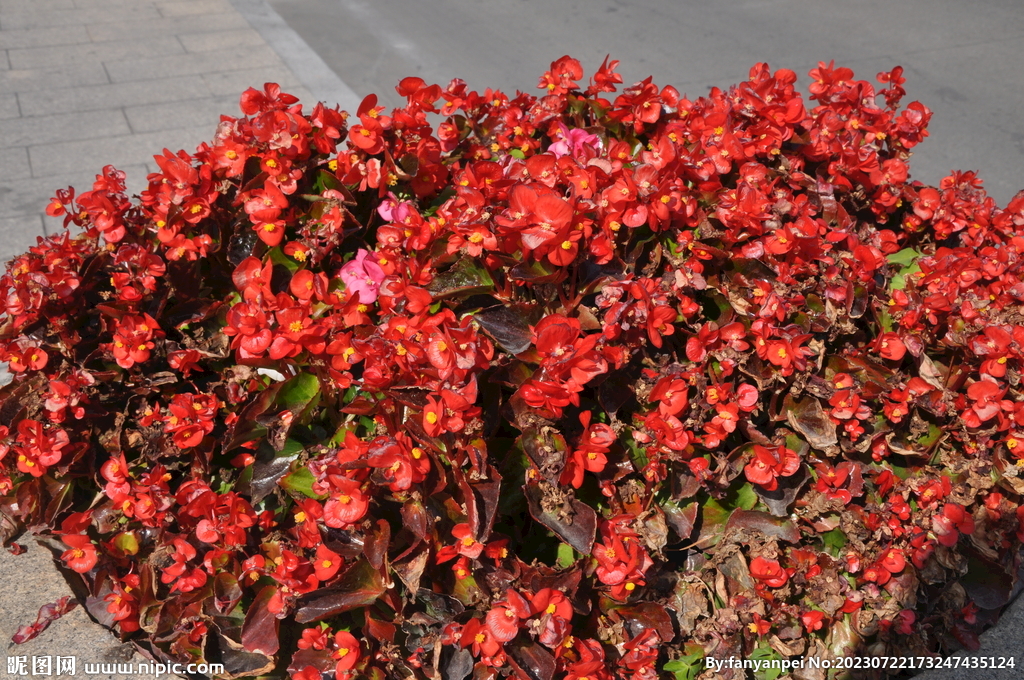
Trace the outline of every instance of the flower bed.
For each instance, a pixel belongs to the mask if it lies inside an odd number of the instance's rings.
[[[604,62],[584,89],[581,64],[564,56],[540,79],[541,98],[402,80],[397,89],[409,104],[388,114],[368,96],[354,116],[318,104],[309,114],[275,85],[242,94],[242,118],[223,117],[214,140],[191,153],[164,151],[142,197],[126,197],[123,173],[107,166],[89,192],[60,191],[47,211],[84,230],[50,237],[7,265],[0,349],[15,378],[0,394],[0,536],[7,543],[25,526],[54,545],[90,614],[161,661],[225,664],[224,677],[366,678],[695,678],[710,658],[787,659],[942,653],[971,646],[1012,594],[1023,530],[1024,403],[1019,372],[1024,351],[1024,194],[998,209],[972,173],[954,173],[935,188],[910,181],[908,161],[932,114],[917,101],[904,108],[901,69],[878,75],[881,90],[830,64],[813,69],[809,110],[791,72],[756,64],[746,82],[692,101],[648,79],[618,92],[617,62]],[[726,667],[714,677],[747,677]]]

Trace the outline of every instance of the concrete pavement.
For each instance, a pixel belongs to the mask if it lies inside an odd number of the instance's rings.
[[[104,165],[112,164],[127,173],[131,190],[145,189],[147,174],[156,170],[152,156],[165,148],[194,150],[198,143],[211,138],[222,113],[238,113],[238,96],[246,88],[273,81],[308,102],[315,97],[229,0],[0,0],[0,262],[34,245],[36,236],[59,228],[60,224],[44,221],[42,212],[55,189],[71,185],[84,192]],[[266,4],[249,1],[247,5],[257,8]]]
[[[393,0],[0,0],[0,262],[27,249],[39,234],[59,227],[41,214],[54,190],[70,185],[86,191],[103,165],[111,163],[126,171],[133,191],[144,189],[146,174],[156,169],[151,156],[165,147],[190,149],[212,136],[220,113],[236,113],[239,93],[272,80],[307,103],[321,99],[354,109],[362,95],[376,91],[386,104],[399,104],[393,88],[401,77],[417,74],[432,83],[462,76],[473,88],[532,89],[552,59],[569,52],[592,72],[608,52],[619,60],[627,84],[649,75],[692,96],[739,81],[757,60],[795,70],[801,77],[821,59],[853,67],[862,78],[901,63],[907,70],[909,99],[919,99],[935,112],[931,134],[913,160],[914,176],[934,184],[951,168],[977,169],[1001,204],[1024,185],[1024,120],[1016,116],[1024,102],[1024,19],[1017,0],[845,0],[653,1],[605,0],[435,0],[425,3]],[[19,625],[33,621],[39,607],[68,592],[46,553],[33,545],[28,555],[16,557],[0,550],[0,640],[7,640]],[[89,621],[80,607],[28,644],[4,650],[8,656],[75,654],[81,662],[125,661],[125,647]],[[1016,655],[1019,669],[1024,665],[1024,604],[1018,601],[998,627],[983,637],[985,656]],[[926,673],[927,680],[1005,680],[1019,672],[963,670]]]

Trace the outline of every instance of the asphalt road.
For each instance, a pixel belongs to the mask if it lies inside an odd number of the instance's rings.
[[[720,0],[401,0],[270,0],[269,4],[358,95],[376,92],[383,102],[394,106],[403,103],[393,89],[401,78],[412,74],[443,85],[457,76],[474,88],[535,92],[536,81],[552,61],[566,53],[581,60],[587,73],[593,73],[607,54],[618,60],[626,85],[652,75],[658,85],[671,84],[691,97],[704,95],[711,86],[726,87],[746,78],[750,66],[758,62],[793,69],[807,82],[807,72],[821,60],[851,67],[860,78],[874,80],[875,73],[903,65],[909,101],[917,99],[934,111],[930,136],[911,160],[913,177],[934,185],[952,169],[978,170],[990,193],[1003,205],[1024,185],[1024,119],[1017,114],[1024,108],[1024,1],[1011,0],[751,0],[743,2]]]

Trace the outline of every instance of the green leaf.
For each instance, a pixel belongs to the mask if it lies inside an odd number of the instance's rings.
[[[703,659],[705,655],[704,649],[699,645],[695,643],[687,643],[683,649],[685,656],[668,662],[664,665],[663,670],[674,674],[675,680],[695,680],[704,670],[704,666]]]
[[[899,270],[893,277],[890,283],[890,290],[901,290],[905,288],[907,277],[911,276],[920,271],[920,267],[916,261],[923,253],[911,248],[907,248],[891,255],[887,258],[889,263],[900,266]]]
[[[319,498],[320,496],[312,490],[312,485],[315,480],[311,472],[304,466],[303,466],[286,475],[277,483],[289,492],[298,493],[310,498]]]
[[[766,644],[762,642],[760,646],[753,650],[750,655],[750,659],[764,662],[781,661],[782,658],[780,654]],[[782,674],[782,670],[780,666],[766,668],[762,665],[762,669],[754,673],[756,680],[775,680]]]
[[[138,553],[139,549],[138,539],[133,532],[123,532],[115,537],[113,543],[120,551],[128,555],[134,555]]]
[[[639,470],[643,470],[648,464],[648,458],[646,453],[646,449],[642,447],[630,437],[625,440],[630,451],[630,456],[635,467]]]
[[[277,404],[295,413],[303,409],[320,395],[320,384],[316,376],[310,373],[299,373],[282,384],[276,399]]]
[[[569,545],[565,543],[559,543],[557,550],[557,556],[556,563],[559,568],[570,568],[576,561],[576,557],[574,549]]]
[[[750,510],[758,503],[758,497],[752,485],[748,481],[738,489],[736,497],[736,507],[746,510]]]
[[[913,263],[918,258],[921,256],[921,252],[911,248],[906,248],[892,254],[887,257],[887,261],[891,264],[900,265],[906,267]]]
[[[294,274],[299,268],[299,263],[294,260],[283,253],[282,249],[278,246],[271,249],[268,254],[271,261],[276,265],[280,265],[286,268],[290,273]]]
[[[510,155],[521,160],[525,159],[525,153],[521,149],[515,148],[509,151],[509,155]]]
[[[883,307],[878,313],[879,322],[885,332],[892,332],[893,324],[893,319],[886,309]]]
[[[834,557],[838,557],[845,546],[847,542],[846,536],[841,529],[837,528],[821,534],[826,552]]]

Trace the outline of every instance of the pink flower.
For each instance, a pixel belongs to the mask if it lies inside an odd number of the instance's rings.
[[[559,140],[548,147],[548,151],[558,157],[571,154],[574,158],[578,159],[586,144],[596,150],[600,150],[602,146],[600,138],[595,134],[589,133],[582,129],[576,128],[569,130],[564,124],[560,123],[561,133]]]
[[[339,274],[345,284],[347,291],[354,295],[358,295],[360,304],[368,304],[374,302],[379,294],[379,287],[385,276],[381,267],[372,259],[367,259],[370,254],[366,249],[359,249],[355,258],[344,265],[341,269]]]
[[[414,207],[409,201],[402,201],[395,196],[392,192],[389,192],[383,202],[379,205],[377,210],[379,215],[386,221],[390,223],[397,222],[403,224],[414,211]]]

